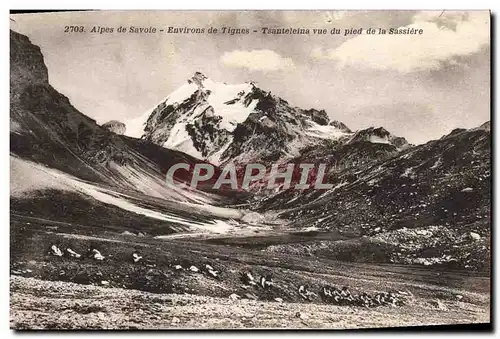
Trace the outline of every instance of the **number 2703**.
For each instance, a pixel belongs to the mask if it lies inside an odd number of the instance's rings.
[[[84,32],[84,26],[66,26],[64,27],[64,31],[65,33],[78,32]]]

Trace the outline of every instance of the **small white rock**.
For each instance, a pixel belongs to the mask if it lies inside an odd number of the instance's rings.
[[[99,260],[104,260],[105,257],[104,257],[98,250],[94,249],[91,251],[95,254],[93,255],[94,259]]]
[[[52,254],[58,256],[62,256],[63,254],[61,250],[55,245],[53,245],[51,246]]]
[[[240,296],[234,293],[230,295],[229,298],[229,299],[233,300],[237,300],[240,299]]]
[[[478,233],[472,232],[470,232],[470,235],[472,239],[476,240],[480,240],[481,238],[481,237]]]
[[[137,254],[138,253],[133,253],[133,261],[136,263],[142,259],[143,257]]]
[[[80,258],[81,256],[81,255],[77,253],[70,248],[66,248],[68,249],[66,250],[70,255],[71,256],[75,258]]]

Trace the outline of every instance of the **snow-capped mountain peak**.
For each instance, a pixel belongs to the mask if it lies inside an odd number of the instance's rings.
[[[143,138],[165,147],[180,150],[199,158],[208,158],[230,142],[230,135],[239,123],[243,123],[255,108],[257,100],[247,99],[255,87],[252,83],[232,85],[214,81],[197,71],[187,82],[174,91],[151,110],[137,118],[127,122],[127,135],[138,138]]]
[[[325,139],[347,141],[360,135],[354,133],[340,121],[332,121],[324,110],[309,109],[305,110],[291,105],[285,100],[259,88],[254,82],[249,82],[233,85],[215,81],[197,71],[192,77],[153,108],[137,118],[127,122],[127,135],[143,139],[170,149],[178,150],[204,160],[217,164],[230,161],[238,163],[258,160],[271,161],[298,156],[303,148],[324,142]],[[392,142],[392,136],[382,131],[375,130],[370,132],[373,137],[362,136],[368,141],[377,142]]]

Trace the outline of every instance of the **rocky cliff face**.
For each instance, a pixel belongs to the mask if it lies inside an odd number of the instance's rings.
[[[44,63],[42,54],[40,49],[38,46],[31,44],[30,40],[25,36],[10,30],[10,83],[11,87],[17,88],[20,85],[28,83],[35,84],[44,84],[48,83],[48,73],[47,68]]]
[[[103,181],[104,177],[99,169],[108,161],[113,159],[118,152],[115,148],[108,148],[110,136],[98,127],[95,121],[82,114],[72,106],[68,98],[56,91],[48,82],[48,73],[40,49],[32,44],[26,36],[10,31],[10,48],[11,89],[10,93],[11,105],[10,119],[11,123],[11,151],[20,156],[36,162],[43,162],[49,165],[94,181]]]
[[[191,164],[200,161],[183,153],[165,148],[143,140],[138,140],[119,135],[125,128],[123,123],[115,121],[108,122],[101,127],[92,119],[79,112],[70,102],[68,98],[54,89],[48,82],[48,74],[40,48],[32,44],[27,37],[11,30],[11,65],[11,84],[10,139],[12,155],[58,170],[89,182],[103,184],[115,188],[136,191],[146,194],[169,199],[173,196],[180,200],[183,193],[180,189],[169,187],[165,183],[165,174],[172,164],[180,162]]]

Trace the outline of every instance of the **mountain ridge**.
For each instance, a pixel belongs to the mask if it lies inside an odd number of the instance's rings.
[[[371,128],[353,132],[342,122],[330,119],[325,110],[305,109],[290,106],[287,101],[259,88],[252,82],[236,85],[216,82],[197,71],[185,84],[164,99],[148,114],[147,112],[140,117],[126,122],[129,136],[142,138],[165,147],[180,150],[200,159],[211,161],[217,165],[223,163],[244,163],[252,161],[283,161],[299,154],[303,148],[320,143],[325,139],[341,139],[346,141],[356,133],[365,135],[368,141],[392,143],[396,142],[401,148],[408,144],[404,138],[395,137],[384,129]],[[376,140],[376,135],[383,130],[385,134]]]

